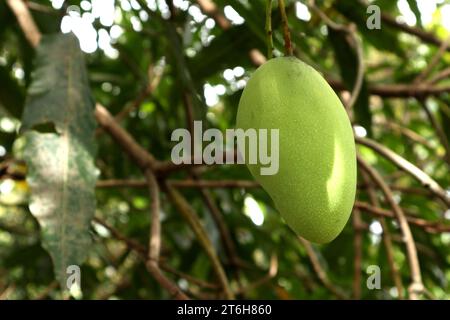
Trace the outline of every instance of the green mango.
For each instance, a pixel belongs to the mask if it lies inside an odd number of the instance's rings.
[[[237,115],[237,129],[277,129],[279,134],[278,146],[279,162],[278,172],[271,175],[261,175],[262,163],[250,164],[248,155],[249,147],[238,146],[241,155],[245,156],[245,161],[251,173],[273,199],[276,207],[288,225],[299,235],[310,241],[317,243],[326,243],[335,239],[340,233],[349,219],[355,199],[357,172],[355,144],[352,127],[346,112],[340,100],[326,81],[315,69],[294,57],[281,57],[272,59],[257,69],[249,80],[240,99]],[[274,151],[269,140],[268,152]]]

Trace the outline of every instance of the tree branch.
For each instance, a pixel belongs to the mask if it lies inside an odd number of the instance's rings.
[[[174,187],[166,183],[165,188],[169,197],[175,206],[191,227],[212,263],[212,266],[221,284],[227,298],[230,299],[234,299],[234,295],[231,289],[224,270],[209,238],[206,232],[200,222],[200,219],[187,201]]]
[[[362,167],[380,188],[384,195],[386,200],[392,208],[400,227],[406,245],[407,255],[411,273],[412,282],[409,288],[410,298],[414,300],[418,299],[421,292],[423,292],[423,286],[419,262],[417,254],[417,250],[415,244],[408,222],[401,208],[394,199],[392,192],[388,186],[383,180],[376,170],[367,163],[358,155],[357,156],[359,165]]]
[[[299,236],[298,237],[299,240],[305,248],[308,256],[315,272],[317,276],[324,286],[334,295],[339,299],[345,300],[348,299],[347,295],[343,293],[341,289],[334,286],[330,281],[326,273],[323,269],[315,252],[310,242],[306,240]]]
[[[417,167],[413,164],[399,155],[393,151],[382,145],[374,141],[367,138],[355,137],[356,142],[360,144],[370,148],[378,153],[390,161],[394,164],[400,169],[411,175],[413,177],[437,196],[448,206],[450,206],[450,199],[444,189],[434,180],[424,172]]]

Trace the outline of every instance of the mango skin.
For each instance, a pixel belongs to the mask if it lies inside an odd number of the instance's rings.
[[[357,172],[355,145],[351,123],[341,102],[333,90],[316,70],[293,56],[272,59],[257,69],[249,80],[243,92],[239,103],[236,127],[246,130],[250,128],[261,129],[279,129],[279,172],[274,175],[260,175],[260,164],[249,164],[246,156],[246,164],[254,177],[270,195],[284,220],[297,234],[312,242],[319,243],[329,243],[339,235],[349,218],[355,200]],[[239,150],[243,155],[246,150]]]

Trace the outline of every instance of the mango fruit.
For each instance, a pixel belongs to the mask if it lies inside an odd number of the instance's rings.
[[[355,145],[352,127],[343,105],[333,90],[322,76],[313,68],[295,57],[278,57],[270,60],[258,68],[250,78],[241,96],[238,109],[236,125],[237,129],[279,129],[279,165],[278,172],[272,175],[261,175],[261,163],[252,164],[248,162],[249,157],[245,156],[245,161],[251,173],[267,192],[274,202],[275,206],[288,225],[299,235],[314,243],[327,243],[335,239],[340,233],[349,219],[355,199],[357,172]],[[248,151],[239,146],[239,152],[243,155]]]

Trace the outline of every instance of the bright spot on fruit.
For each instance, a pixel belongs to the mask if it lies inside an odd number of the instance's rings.
[[[311,15],[306,5],[305,5],[297,0],[295,8],[296,10],[296,14],[297,18],[305,21],[309,21],[311,17]]]
[[[367,136],[367,130],[363,127],[359,125],[354,125],[353,127],[355,135],[362,138]]]
[[[0,157],[3,157],[6,153],[6,148],[5,150],[4,146],[0,145]]]
[[[224,13],[226,17],[227,18],[232,21],[233,24],[239,25],[244,23],[245,21],[234,9],[234,8],[229,5],[226,5],[224,9]]]
[[[369,228],[370,232],[378,236],[382,235],[383,231],[383,229],[381,225],[378,221],[374,221],[370,224]]]
[[[246,196],[245,200],[244,201],[244,212],[252,221],[255,225],[260,226],[263,224],[264,220],[264,215],[258,203],[250,196]]]

